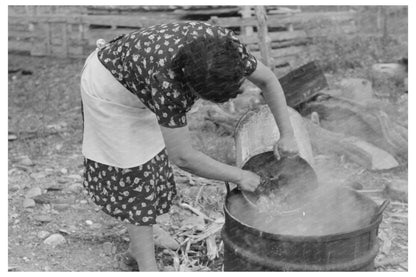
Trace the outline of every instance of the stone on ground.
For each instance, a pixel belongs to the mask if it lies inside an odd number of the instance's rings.
[[[55,247],[59,245],[65,244],[66,243],[66,239],[60,234],[52,234],[52,235],[48,237],[48,238],[44,240],[44,243],[50,246]]]
[[[25,195],[26,198],[33,198],[37,196],[40,196],[42,193],[42,191],[40,187],[34,187],[30,189]]]

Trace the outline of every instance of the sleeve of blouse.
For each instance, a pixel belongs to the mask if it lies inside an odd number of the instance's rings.
[[[170,128],[175,128],[182,127],[187,125],[187,120],[186,116],[187,108],[189,104],[183,94],[176,89],[172,88],[172,84],[168,81],[165,80],[160,82],[155,82],[155,84],[152,88],[152,98],[154,107],[154,111],[159,125]]]
[[[237,44],[243,61],[245,65],[245,74],[243,75],[247,76],[251,75],[255,70],[257,66],[257,60],[249,51],[246,47],[231,30],[227,30],[227,35],[231,37]]]

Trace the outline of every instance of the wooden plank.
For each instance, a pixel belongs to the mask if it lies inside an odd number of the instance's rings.
[[[240,8],[238,7],[230,7],[228,8],[218,8],[204,9],[190,10],[186,10],[178,9],[174,11],[176,14],[187,15],[215,15],[226,14],[235,13],[239,12]]]
[[[271,41],[280,41],[296,39],[301,38],[307,38],[307,35],[305,31],[301,30],[297,31],[295,31],[289,32],[285,31],[279,32],[268,32]],[[247,44],[258,43],[258,40],[257,33],[253,33],[253,35],[249,36],[244,35],[240,35],[239,38],[241,42]]]
[[[321,69],[317,66],[315,62],[311,62],[289,73],[283,77],[279,79],[287,100],[287,104],[292,107],[295,107],[300,104],[310,99],[314,96],[320,91],[328,86],[327,81]]]
[[[83,23],[91,25],[110,26],[142,27],[149,26],[156,24],[160,24],[160,18],[156,17],[144,16],[139,17],[137,16],[128,16],[106,15],[73,15],[70,14],[66,15],[48,15],[32,16],[28,18],[24,16],[10,16],[9,19],[12,22],[18,22],[25,19],[25,22],[41,22],[62,23],[67,22],[70,24],[77,24]],[[178,20],[174,18],[167,18],[163,23],[175,22]]]
[[[310,47],[302,46],[293,46],[295,47],[291,47],[276,49],[272,49],[271,54],[272,58],[287,56],[295,55],[304,52],[309,51]]]
[[[32,47],[32,43],[29,41],[10,40],[9,40],[8,43],[8,51],[25,51],[30,52],[30,51]]]
[[[294,56],[288,56],[275,58],[274,61],[275,67],[283,67],[286,65],[287,65],[291,68],[295,68],[301,60],[297,55],[292,55]]]
[[[252,18],[231,17],[228,17],[224,18],[214,17],[216,18],[211,18],[209,21],[213,24],[219,25],[225,27],[233,27],[258,26],[257,21],[256,19],[251,17]]]
[[[8,30],[11,31],[29,31],[29,24],[9,24],[8,26]]]
[[[146,27],[153,25],[160,24],[162,20],[158,17],[154,16],[147,16],[145,15],[140,17],[136,16],[121,16],[123,17],[117,16],[83,16],[82,19],[86,24],[107,25],[110,21],[112,26],[119,26],[139,28]],[[169,23],[179,21],[175,18],[164,18],[163,23]]]
[[[311,40],[309,39],[299,39],[297,40],[291,40],[280,42],[271,42],[271,46],[272,50],[279,49],[281,49],[291,47],[305,46],[311,43]],[[251,44],[247,45],[249,50],[252,51],[259,51],[259,47],[258,43],[254,44]],[[297,52],[296,54],[299,53],[301,52]]]
[[[28,31],[10,31],[9,29],[8,35],[9,39],[13,38],[28,39],[32,38],[33,37],[33,33]]]
[[[305,23],[312,20],[330,20],[339,22],[352,20],[356,14],[355,12],[303,12],[290,15],[268,15],[268,27],[284,27],[290,23]],[[215,23],[225,27],[253,26],[257,26],[256,18],[228,17],[226,18],[216,18]]]
[[[304,12],[291,15],[287,16],[269,16],[270,22],[270,26],[277,23],[278,24],[301,23],[305,23],[309,21],[318,20],[330,20],[336,22],[347,21],[351,20],[356,16],[356,12],[351,12]]]
[[[30,22],[30,18],[28,16],[22,15],[10,16],[9,14],[8,19],[8,25],[28,25]]]
[[[298,55],[294,54],[295,55],[290,55],[278,57],[272,57],[274,61],[274,66],[280,66],[286,63],[290,63],[288,64],[293,65],[288,61],[293,61],[298,59]],[[251,51],[250,53],[255,57],[260,60],[261,60],[261,56],[260,51]]]

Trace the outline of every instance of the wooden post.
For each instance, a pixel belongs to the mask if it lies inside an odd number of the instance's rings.
[[[66,21],[62,23],[62,47],[63,55],[64,57],[68,57],[69,53],[68,38],[68,25]]]
[[[274,70],[274,63],[273,58],[271,54],[271,41],[269,35],[268,37],[267,22],[267,17],[266,13],[265,8],[264,6],[255,6],[255,12],[258,24],[257,29],[258,36],[259,40],[259,46],[262,59],[263,63],[267,66]]]
[[[218,16],[211,16],[210,19],[210,23],[214,25],[217,25],[218,21]]]
[[[241,11],[240,12],[242,16],[243,20],[245,18],[250,18],[252,15],[251,6],[243,6]],[[241,31],[241,35],[244,35],[249,36],[253,35],[253,27],[251,26],[242,26],[240,27]]]
[[[47,21],[45,23],[45,31],[46,35],[45,40],[45,45],[46,55],[51,55],[52,51],[51,42],[52,38],[51,29],[51,22]]]
[[[79,34],[79,40],[81,43],[81,55],[84,55],[86,52],[87,54],[88,42],[86,39],[85,32],[88,27],[88,25],[87,25],[83,22],[83,18],[81,16],[78,28]]]
[[[376,19],[377,25],[377,31],[380,32],[381,32],[382,16],[382,7],[380,6],[378,7],[377,8],[377,21]]]
[[[382,8],[383,22],[383,40],[386,41],[387,41],[388,37],[388,15],[387,8],[385,7]]]

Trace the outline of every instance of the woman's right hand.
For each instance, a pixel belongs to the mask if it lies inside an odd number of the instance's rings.
[[[244,170],[243,169],[240,178],[240,179],[237,183],[238,186],[240,190],[243,190],[253,192],[257,188],[261,181],[261,177],[258,175],[250,171]]]

